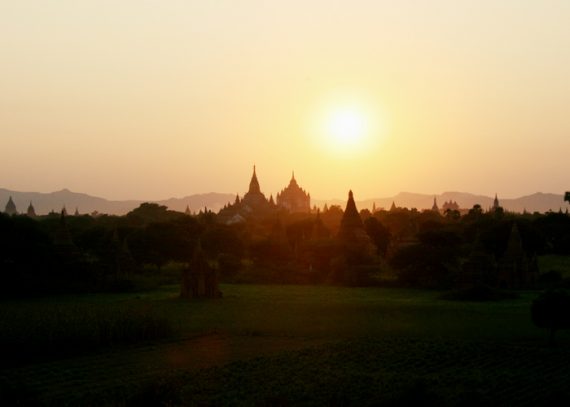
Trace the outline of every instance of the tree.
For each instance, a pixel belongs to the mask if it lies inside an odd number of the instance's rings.
[[[454,209],[446,209],[444,213],[446,219],[452,220],[456,220],[460,219],[460,215],[461,216],[459,211]]]
[[[549,290],[541,294],[538,298],[534,300],[531,306],[531,315],[533,323],[538,327],[548,329],[550,333],[549,338],[550,345],[554,345],[555,332],[560,329],[570,329],[570,294],[564,290],[558,289],[553,290]]]
[[[459,250],[452,246],[436,245],[420,242],[420,243],[403,247],[396,252],[390,261],[390,265],[397,271],[398,279],[403,285],[414,287],[437,288],[448,288],[452,283],[457,270],[459,266],[458,261]]]
[[[570,192],[566,192],[564,198],[565,201],[570,203]]]
[[[146,202],[141,204],[139,207],[133,210],[126,215],[126,219],[132,224],[146,224],[160,222],[165,222],[182,218],[186,216],[182,213],[168,210],[168,208],[159,204]]]
[[[364,221],[365,230],[370,237],[377,249],[377,254],[385,256],[391,237],[390,232],[376,217],[370,217]]]
[[[480,204],[475,204],[468,212],[466,219],[474,221],[481,219],[483,215],[483,210]]]

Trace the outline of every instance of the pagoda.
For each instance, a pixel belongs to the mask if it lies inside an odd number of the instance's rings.
[[[4,213],[8,215],[16,215],[18,214],[17,209],[14,202],[13,201],[11,195],[6,205]]]
[[[302,212],[306,213],[310,213],[310,195],[298,185],[293,171],[292,177],[287,187],[277,194],[276,199],[278,206],[287,210],[292,213]]]
[[[435,212],[439,213],[439,209],[437,203],[436,197],[434,197],[434,200],[433,205],[431,210],[434,212]]]
[[[368,254],[373,253],[374,249],[370,238],[366,232],[364,225],[356,206],[352,191],[349,191],[349,195],[346,207],[341,220],[340,228],[338,234],[338,239],[341,244],[347,248]]]
[[[33,207],[31,200],[30,203],[27,209],[27,216],[33,218],[35,218],[37,216],[35,210],[34,205]]]
[[[261,192],[259,182],[257,178],[255,165],[254,164],[252,177],[250,181],[249,188],[248,192],[244,196],[240,203],[244,206],[247,206],[250,210],[254,210],[267,207],[268,206],[268,202],[264,194]]]

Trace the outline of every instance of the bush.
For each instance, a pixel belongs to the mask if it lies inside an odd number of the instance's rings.
[[[570,295],[567,291],[560,289],[549,290],[541,294],[538,298],[534,300],[531,306],[531,317],[534,324],[538,327],[548,329],[550,333],[549,340],[550,345],[554,345],[554,338],[556,330],[565,329],[570,329]]]

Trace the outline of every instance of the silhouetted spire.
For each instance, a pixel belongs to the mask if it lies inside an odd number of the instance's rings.
[[[276,195],[276,200],[277,206],[284,208],[291,212],[301,212],[310,213],[311,209],[310,200],[310,194],[309,194],[299,186],[295,178],[294,170],[292,172],[292,176],[288,186]]]
[[[433,201],[432,211],[437,212],[439,213],[439,209],[437,205],[436,197],[434,197],[434,203]]]
[[[393,200],[391,207],[390,206],[390,211],[395,211],[397,208],[394,201]]]
[[[499,208],[500,207],[498,197],[496,193],[495,196],[493,206],[494,211],[495,210]]]
[[[292,176],[289,185],[289,187],[292,187],[296,189],[298,188],[297,180],[296,182],[294,171],[292,171]]]
[[[190,210],[189,205],[187,205],[185,210],[185,214],[187,215],[191,215],[191,211]]]
[[[30,201],[30,203],[27,209],[27,216],[30,217],[36,217],[35,209],[34,208],[32,204],[32,201]]]
[[[5,208],[5,213],[8,215],[16,215],[18,214],[17,209],[13,201],[11,196],[10,196]]]
[[[215,270],[209,264],[206,254],[202,248],[201,241],[198,240],[189,268],[186,268],[183,273],[180,296],[183,298],[194,298],[198,297],[209,298],[218,298],[222,295],[218,285],[218,279]]]
[[[352,191],[350,189],[348,199],[341,223],[340,229],[345,231],[348,229],[352,229],[356,227],[361,228],[363,227],[363,224],[355,203]]]
[[[271,205],[275,205],[275,204],[272,194],[270,196],[269,202]]]
[[[77,206],[75,209],[74,216],[79,216],[80,215]]]
[[[253,174],[250,182],[249,189],[249,193],[252,194],[258,194],[262,191],[260,191],[260,187],[256,174],[256,167],[254,164],[253,169]]]

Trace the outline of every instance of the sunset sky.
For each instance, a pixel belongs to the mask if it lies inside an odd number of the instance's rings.
[[[404,191],[427,193],[459,191],[514,197],[540,191],[562,193],[570,187],[570,0],[539,0],[309,1],[232,0],[190,1],[97,0],[17,1],[0,0],[0,188],[45,192],[66,188],[112,199],[159,199],[213,191],[243,194],[247,189],[252,167],[256,163],[262,191],[268,196],[286,186],[294,169],[298,183],[316,199],[343,198],[350,187],[360,199],[388,196]]]

